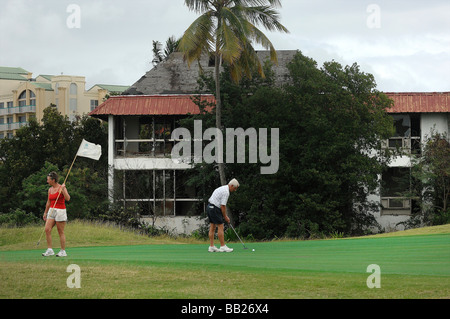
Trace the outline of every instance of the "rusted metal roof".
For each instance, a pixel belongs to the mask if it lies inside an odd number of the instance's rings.
[[[112,96],[88,114],[91,116],[103,118],[109,115],[175,115],[198,114],[200,113],[199,107],[193,101],[194,95],[127,95],[123,96]],[[199,95],[200,100],[210,103],[215,103],[215,97],[212,95]]]
[[[434,92],[430,93],[414,92],[401,92],[397,93],[384,93],[395,102],[391,109],[387,110],[388,113],[429,113],[450,112],[450,92]]]
[[[122,96],[113,96],[100,105],[88,114],[95,117],[105,118],[109,115],[176,115],[199,114],[200,110],[193,100],[194,95],[126,95]],[[427,113],[450,112],[450,92],[435,92],[431,93],[413,92],[400,92],[396,93],[388,92],[386,95],[394,101],[393,107],[387,110],[388,113]],[[215,104],[215,97],[212,95],[201,95],[200,100]]]

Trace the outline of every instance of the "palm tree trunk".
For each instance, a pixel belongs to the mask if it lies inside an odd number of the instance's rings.
[[[220,94],[220,63],[221,58],[216,49],[215,60],[215,75],[216,91],[215,95],[216,101],[216,128],[223,132],[222,127],[221,118],[222,108]],[[218,161],[218,166],[220,181],[221,185],[226,185],[227,181],[225,173],[225,166],[223,160],[223,151],[222,153],[222,159]],[[230,219],[230,222],[234,224],[233,215],[231,210],[227,205],[227,214]],[[221,139],[217,139],[218,145],[218,149],[224,150],[223,145],[223,138]]]
[[[221,58],[217,48],[216,50],[215,57],[215,76],[216,92],[215,96],[216,100],[216,128],[222,131],[222,122],[221,124],[222,109],[220,93],[220,60]],[[222,159],[219,159],[218,164],[219,173],[220,181],[222,185],[226,185],[225,166],[223,162],[223,151],[222,154]],[[220,144],[218,148],[223,150],[223,139],[219,140],[218,138],[218,143]]]

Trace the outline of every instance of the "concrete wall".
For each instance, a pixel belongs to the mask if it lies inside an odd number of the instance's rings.
[[[421,116],[421,139],[422,143],[430,136],[432,131],[439,133],[449,133],[449,124],[450,126],[449,119],[450,113],[423,113]]]
[[[194,231],[198,229],[205,224],[205,218],[198,217],[176,216],[163,216],[165,217],[159,216],[154,222],[152,217],[144,217],[140,220],[150,225],[153,225],[153,221],[155,227],[159,228],[163,228],[168,229],[170,233],[177,234],[184,234],[189,235]]]

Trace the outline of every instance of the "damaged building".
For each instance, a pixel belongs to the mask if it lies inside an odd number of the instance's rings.
[[[179,120],[191,114],[197,114],[201,111],[193,100],[194,96],[214,106],[215,98],[206,91],[199,90],[198,81],[200,72],[213,75],[214,61],[206,57],[188,67],[181,53],[172,53],[168,58],[150,70],[120,96],[112,96],[89,114],[108,122],[108,134],[109,188],[110,200],[120,200],[125,205],[137,206],[144,214],[144,219],[153,225],[180,233],[190,233],[205,222],[200,216],[205,209],[199,195],[201,185],[187,186],[186,181],[189,177],[191,165],[185,163],[172,161],[170,157],[171,151],[176,142],[171,138],[172,132],[178,125]],[[384,142],[384,147],[393,148],[399,147],[403,149],[403,155],[393,160],[386,172],[380,178],[380,193],[369,198],[380,203],[380,210],[374,217],[386,231],[398,229],[398,223],[407,220],[410,216],[414,204],[411,200],[398,195],[408,184],[398,184],[398,177],[410,177],[411,155],[420,155],[423,143],[432,128],[439,133],[448,133],[450,129],[450,92],[443,93],[386,93],[394,102],[394,107],[387,111],[394,117],[396,135]],[[275,85],[280,85],[289,80],[287,65],[298,51],[290,51],[277,51],[279,64],[273,67]],[[260,61],[266,61],[269,52],[259,51]]]
[[[204,205],[199,196],[199,188],[185,185],[189,177],[191,164],[173,162],[170,157],[171,151],[176,141],[171,138],[172,132],[178,125],[179,120],[191,114],[197,114],[201,111],[193,100],[194,97],[209,104],[215,105],[215,97],[199,89],[198,80],[200,72],[212,75],[214,70],[214,61],[206,57],[188,67],[180,52],[175,52],[149,71],[120,96],[112,96],[89,114],[108,122],[108,133],[109,187],[110,201],[119,200],[129,207],[134,206],[144,213],[144,220],[158,227],[163,227],[174,232],[190,233],[204,223],[204,219],[199,218],[204,211]],[[298,51],[278,51],[278,64],[272,68],[275,84],[280,85],[287,82],[288,76],[287,65]],[[259,51],[258,56],[263,63],[269,56],[267,51]]]

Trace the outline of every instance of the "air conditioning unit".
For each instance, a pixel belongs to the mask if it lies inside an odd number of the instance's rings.
[[[382,211],[382,215],[410,215],[411,213],[411,199],[399,197],[382,197],[381,199]]]
[[[381,199],[381,203],[384,209],[409,209],[411,206],[411,200],[407,198],[397,197],[384,197],[382,198]]]

